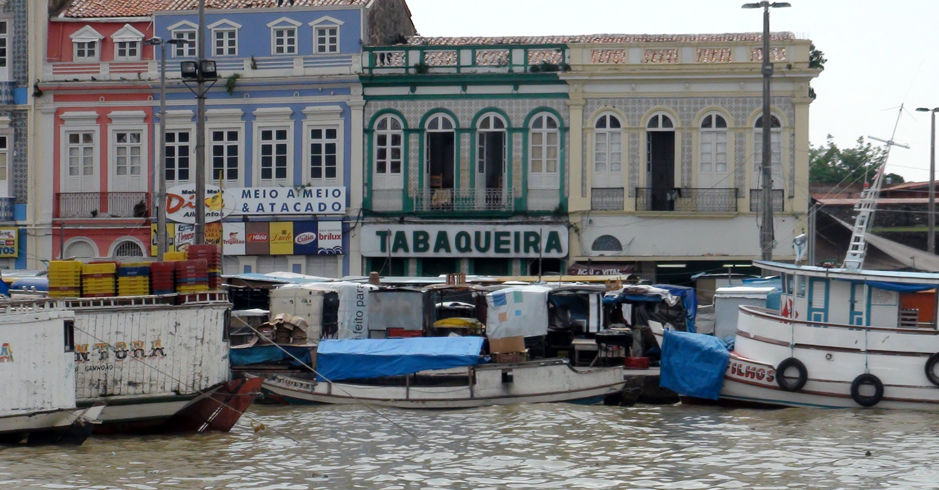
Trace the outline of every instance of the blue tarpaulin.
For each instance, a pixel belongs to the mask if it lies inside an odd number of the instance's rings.
[[[235,366],[241,366],[269,362],[278,362],[289,359],[295,366],[300,364],[292,357],[284,352],[285,350],[305,364],[309,365],[311,361],[310,347],[281,346],[267,345],[256,345],[248,348],[234,348],[230,349],[230,356],[231,364]]]
[[[317,358],[318,379],[334,381],[349,379],[362,379],[413,374],[419,371],[476,365],[480,363],[480,352],[484,339],[480,337],[444,337],[436,338],[425,338],[346,340],[324,340],[319,343]]]
[[[729,358],[729,351],[722,340],[709,335],[696,334],[666,330],[664,336],[661,359],[661,370],[660,385],[681,395],[714,400],[718,400]]]
[[[869,280],[865,282],[868,286],[884,290],[899,292],[912,293],[926,291],[936,289],[936,285],[910,284],[892,283],[888,282],[872,281]]]

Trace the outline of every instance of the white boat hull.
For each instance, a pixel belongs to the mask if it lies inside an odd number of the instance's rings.
[[[475,379],[475,383],[462,386],[388,386],[305,381],[281,376],[266,380],[262,386],[266,392],[279,396],[292,403],[352,404],[362,403],[375,406],[411,409],[460,409],[496,405],[589,401],[599,400],[624,388],[623,368],[608,368],[588,370],[577,370],[564,361],[552,361],[501,365],[485,365],[469,368],[470,375],[466,379]],[[505,383],[503,373],[511,375],[511,381]]]
[[[63,439],[71,437],[68,443],[81,444],[90,433],[93,425],[100,423],[100,415],[104,407],[102,404],[93,407],[74,409],[61,409],[0,417],[0,439],[26,443],[32,443],[38,440],[49,443],[59,442]]]
[[[791,320],[761,309],[741,307],[735,344],[724,378],[721,399],[729,402],[798,407],[855,408],[862,407],[852,395],[852,383],[860,374],[871,373],[883,383],[883,396],[874,406],[887,409],[939,410],[939,387],[930,382],[926,375],[926,363],[932,353],[939,352],[939,335],[932,329],[907,330],[892,328],[855,327],[831,324],[813,324]],[[797,391],[784,391],[778,382],[776,368],[784,359],[795,358],[804,364],[807,375],[805,385]],[[861,396],[872,396],[874,387],[863,387],[858,392]]]

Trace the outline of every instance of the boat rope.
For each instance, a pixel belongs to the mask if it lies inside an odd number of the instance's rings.
[[[419,439],[416,435],[363,401],[359,399],[347,391],[337,384],[322,375],[311,366],[288,351],[276,343],[271,344],[276,347],[295,361],[331,385],[356,402],[385,420],[410,436],[415,439]],[[251,330],[255,332],[258,336],[263,338],[262,334],[250,324],[239,319],[243,325],[247,326]]]
[[[241,416],[247,417],[250,421],[255,422],[267,427],[262,420],[236,408],[222,401],[216,400],[220,407],[228,408]],[[142,359],[138,359],[138,362],[188,388],[189,386],[186,382],[164,371]],[[87,335],[96,341],[107,346],[107,348],[117,353],[117,349],[109,343],[76,326],[75,329]],[[314,447],[313,445],[299,440],[281,431],[274,428],[269,428],[274,432],[302,446]],[[212,419],[219,412],[213,413]],[[201,427],[198,432],[205,431]],[[192,389],[196,389],[193,385]]]

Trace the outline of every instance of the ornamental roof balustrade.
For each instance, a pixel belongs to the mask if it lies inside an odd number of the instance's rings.
[[[569,51],[565,45],[549,44],[525,46],[502,45],[498,46],[481,45],[475,46],[451,46],[435,44],[431,46],[415,45],[404,45],[369,47],[364,49],[362,67],[365,75],[422,74],[469,73],[476,74],[499,73],[550,73],[568,70]]]

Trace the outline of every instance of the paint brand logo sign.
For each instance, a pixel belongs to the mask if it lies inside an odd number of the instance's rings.
[[[309,244],[313,242],[318,238],[317,233],[311,232],[299,233],[295,238],[295,243],[299,245],[305,245]]]
[[[326,232],[324,233],[319,233],[319,238],[321,241],[334,240],[341,240],[343,236],[339,233]]]
[[[14,361],[12,348],[9,343],[3,343],[0,347],[0,363],[8,362],[12,363]]]
[[[268,242],[268,234],[264,233],[247,233],[247,241],[252,242]]]

